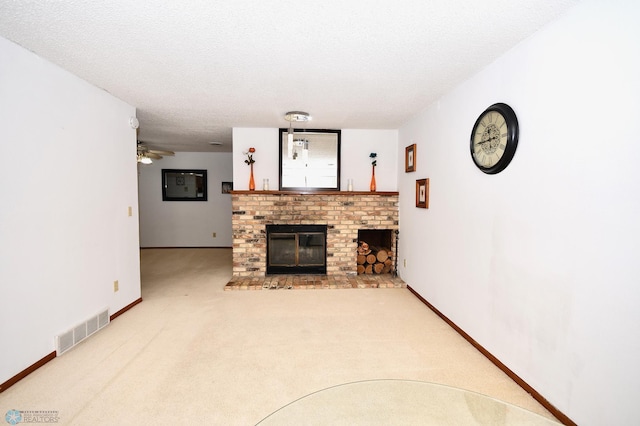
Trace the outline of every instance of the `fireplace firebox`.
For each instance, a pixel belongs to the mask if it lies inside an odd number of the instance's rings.
[[[266,269],[266,274],[326,274],[326,243],[327,225],[266,225],[267,248]]]

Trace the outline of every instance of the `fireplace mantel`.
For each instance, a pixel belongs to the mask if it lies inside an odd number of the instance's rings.
[[[231,192],[232,200],[233,256],[233,276],[254,277],[264,277],[266,273],[266,224],[310,224],[327,225],[327,275],[357,275],[357,258],[358,231],[364,229],[385,229],[398,231],[398,192],[314,191],[252,191],[240,190]],[[396,248],[392,246],[392,252],[396,253]]]
[[[361,195],[396,196],[400,194],[397,192],[382,192],[360,191],[274,191],[264,191],[234,190],[229,192],[232,194],[257,195],[335,195],[339,196],[342,195],[346,196]]]

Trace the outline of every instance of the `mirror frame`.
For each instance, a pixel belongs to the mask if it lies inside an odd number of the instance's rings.
[[[207,170],[195,169],[161,169],[162,179],[162,201],[207,201],[208,197],[207,182]],[[167,177],[169,173],[188,174],[203,174],[203,197],[180,197],[172,196],[167,194],[167,187],[168,181]]]
[[[279,131],[279,191],[302,191],[309,192],[332,191],[340,191],[341,159],[341,130],[327,129],[293,129],[294,136],[315,133],[331,133],[336,135],[337,152],[336,165],[336,187],[285,187],[282,183],[283,161],[283,154],[284,144],[286,144],[286,138],[289,128],[280,128]]]

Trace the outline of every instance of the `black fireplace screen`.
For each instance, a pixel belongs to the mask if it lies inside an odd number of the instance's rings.
[[[267,274],[326,274],[326,225],[267,225]]]

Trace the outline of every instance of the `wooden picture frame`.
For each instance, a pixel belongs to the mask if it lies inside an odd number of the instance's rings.
[[[416,172],[416,144],[412,144],[405,148],[405,172]]]
[[[422,179],[416,180],[416,207],[428,209],[429,207],[429,178],[425,178],[427,179]]]

